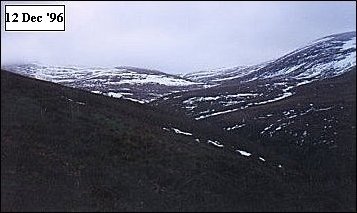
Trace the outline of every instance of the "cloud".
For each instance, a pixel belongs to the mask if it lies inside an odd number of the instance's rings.
[[[35,61],[49,64],[64,65],[111,66],[126,65],[157,69],[172,73],[182,73],[219,67],[260,63],[280,56],[312,40],[331,34],[355,30],[356,26],[356,6],[354,2],[98,2],[84,2],[66,2],[66,32],[4,32],[2,16],[1,46],[2,64]],[[54,4],[63,4],[63,2],[50,2]],[[2,1],[1,7],[8,3]]]

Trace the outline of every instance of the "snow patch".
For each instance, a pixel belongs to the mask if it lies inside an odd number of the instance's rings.
[[[225,145],[221,144],[217,141],[208,140],[207,143],[208,143],[220,148],[223,148],[224,146]]]
[[[282,100],[293,95],[293,93],[291,92],[287,92],[283,93],[283,95],[269,100],[263,101],[256,103],[253,104],[255,105],[261,105],[274,102]]]
[[[249,157],[250,155],[251,157],[251,153],[241,150],[235,150],[238,152],[242,155],[245,156]]]
[[[236,126],[226,128],[227,132],[228,131],[240,128],[246,126],[246,124],[239,124],[235,125]]]
[[[180,134],[191,136],[194,135],[192,133],[184,132],[180,130],[175,128],[170,128],[173,129],[175,133]]]

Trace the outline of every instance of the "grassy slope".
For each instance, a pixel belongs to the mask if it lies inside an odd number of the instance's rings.
[[[161,128],[175,124],[182,128],[198,130],[202,135],[215,130],[209,123],[197,125],[187,118],[166,114],[154,108],[127,101],[97,95],[86,92],[32,79],[1,71],[1,211],[52,211],[56,210],[75,211],[105,211],[183,211],[194,210],[199,211],[300,210],[355,210],[355,205],[346,199],[350,194],[344,196],[334,193],[335,189],[318,193],[310,188],[313,183],[303,178],[290,175],[288,171],[272,167],[262,162],[247,159],[230,152],[194,142],[192,137],[180,136],[165,132]],[[85,102],[84,106],[74,102]]]

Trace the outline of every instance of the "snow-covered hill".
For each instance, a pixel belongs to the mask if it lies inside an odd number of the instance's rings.
[[[268,62],[267,62],[256,65],[250,66],[237,66],[229,68],[223,68],[205,71],[201,71],[182,75],[182,77],[190,79],[195,81],[208,83],[215,84],[221,84],[221,83],[229,81],[229,80],[238,79],[249,74],[251,74],[257,71],[262,68],[268,64]]]
[[[74,66],[70,67],[58,66],[52,66],[36,64],[25,64],[21,65],[17,65],[5,66],[4,69],[27,76],[39,79],[53,82],[76,88],[80,88],[85,90],[118,98],[123,98],[142,103],[149,102],[165,95],[177,92],[201,88],[205,87],[205,84],[197,82],[177,76],[168,74],[154,70],[143,69],[132,67],[116,67],[112,68],[94,67],[78,67]]]
[[[327,36],[314,41],[278,59],[252,66],[239,66],[208,71],[204,71],[180,75],[172,75],[157,71],[132,67],[115,67],[111,68],[95,67],[67,67],[32,64],[5,66],[4,69],[24,75],[65,85],[119,98],[123,98],[142,103],[147,103],[174,93],[231,85],[243,88],[245,83],[254,82],[251,87],[232,92],[223,91],[227,97],[221,95],[223,90],[217,94],[213,89],[202,92],[206,94],[211,93],[215,100],[215,104],[220,103],[223,108],[239,104],[239,108],[275,102],[291,96],[294,92],[290,90],[301,85],[310,83],[314,81],[337,76],[346,72],[356,65],[356,31]],[[186,108],[192,110],[197,100],[206,101],[205,97],[196,97],[197,99],[185,100]],[[237,95],[250,93],[259,94],[253,97],[248,97],[252,102],[244,102]],[[167,100],[167,96],[162,99]],[[204,114],[199,114],[201,118]]]
[[[342,74],[352,67],[356,65],[356,31],[328,36],[317,40],[282,57],[269,64],[251,76],[262,78],[282,78],[305,79],[312,79],[310,78],[319,79],[329,77],[334,77]]]
[[[303,85],[312,83],[316,81],[338,76],[351,70],[352,67],[356,66],[356,32],[349,32],[325,37],[312,42],[306,46],[298,49],[274,61],[264,63],[254,66],[243,66],[226,69],[222,69],[210,71],[193,73],[185,75],[183,77],[202,82],[219,85],[217,87],[189,93],[185,93],[182,97],[182,103],[177,103],[198,120],[230,113],[257,106],[269,104],[288,98],[294,95],[297,88]],[[181,100],[176,94],[175,102]]]
[[[328,77],[334,77],[342,74],[352,67],[356,65],[356,32],[348,32],[346,33],[331,35],[314,41],[290,53],[275,60],[252,66],[239,66],[231,68],[221,69],[191,73],[182,76],[196,81],[226,84],[234,84],[247,81],[266,79],[293,79],[298,80],[315,79],[322,79]]]
[[[337,118],[346,116],[343,111],[350,108],[345,101],[341,102],[340,98],[346,99],[354,97],[343,94],[343,91],[355,87],[352,83],[356,64],[356,32],[328,36],[310,43],[306,46],[298,49],[276,60],[261,65],[217,70],[209,72],[201,72],[184,75],[186,78],[210,84],[218,84],[215,87],[170,95],[152,104],[161,105],[170,110],[182,109],[185,113],[198,121],[208,121],[216,124],[230,133],[243,133],[252,135],[259,138],[263,137],[275,140],[274,134],[283,131],[281,137],[285,137],[285,141],[290,141],[299,145],[306,144],[326,144],[333,147],[337,135],[328,135],[326,130],[333,127],[332,122],[339,122]],[[314,123],[314,136],[306,140],[306,135],[311,133],[306,129]],[[313,120],[322,118],[326,119],[331,123],[327,125],[325,121],[321,122]],[[261,121],[265,121],[263,125],[259,126]],[[308,132],[301,131],[302,127]],[[302,138],[297,140],[297,135]],[[348,82],[345,86],[342,82]]]

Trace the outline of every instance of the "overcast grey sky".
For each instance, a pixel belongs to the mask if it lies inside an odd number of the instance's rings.
[[[36,62],[57,65],[114,66],[125,65],[156,69],[170,73],[184,73],[214,68],[255,64],[279,57],[315,39],[332,34],[356,30],[356,2],[257,2],[82,2],[64,2],[66,6],[66,32],[4,32],[4,5],[18,3],[1,1],[2,14],[1,21],[1,65],[11,63]],[[63,4],[63,2],[49,2],[53,4]]]

